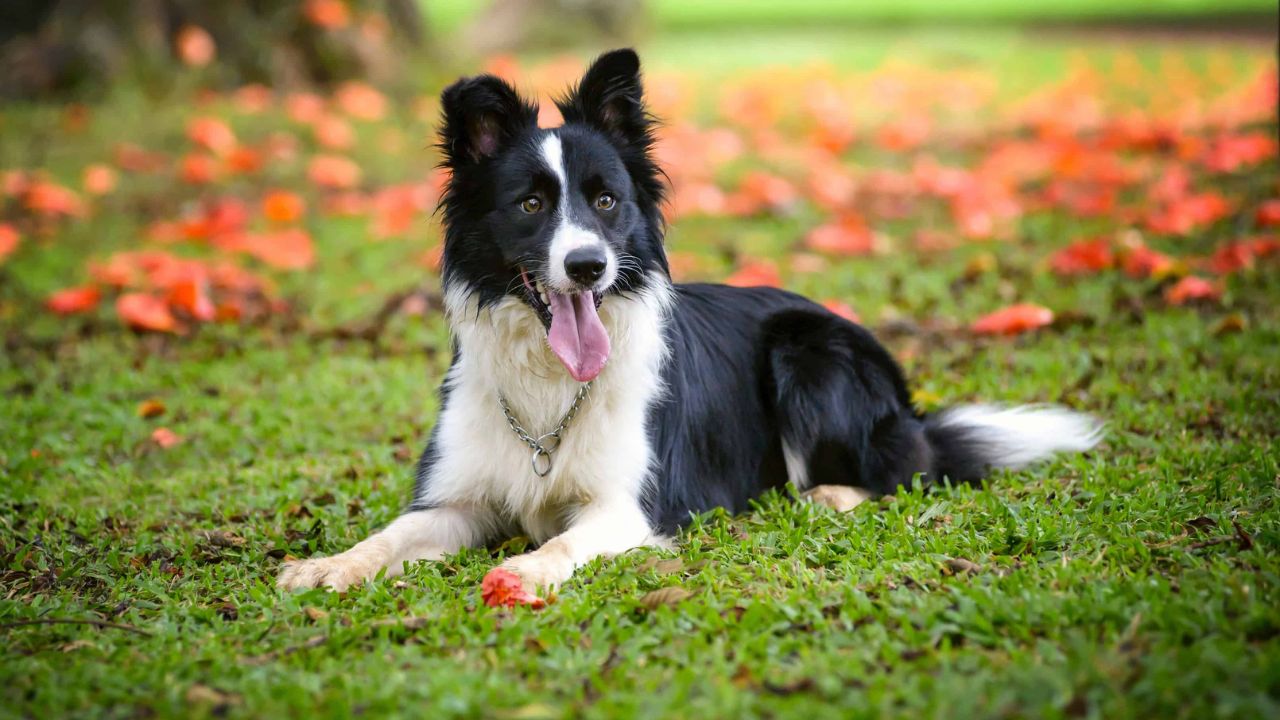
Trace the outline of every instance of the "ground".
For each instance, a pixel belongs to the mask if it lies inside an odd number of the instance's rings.
[[[584,567],[544,611],[487,609],[478,596],[481,576],[525,542],[468,551],[344,593],[282,593],[273,585],[282,557],[339,552],[390,520],[408,497],[415,458],[435,419],[434,389],[448,362],[447,332],[437,312],[428,250],[439,235],[426,211],[390,234],[332,210],[332,192],[290,160],[210,184],[122,172],[118,188],[67,219],[32,215],[7,198],[3,217],[20,230],[22,242],[1,268],[0,445],[0,717],[378,716],[479,717],[784,717],[913,716],[1270,717],[1280,712],[1280,463],[1280,286],[1263,203],[1278,194],[1274,147],[1261,160],[1205,171],[1202,145],[1175,133],[1134,156],[1155,158],[1108,212],[1069,211],[1057,200],[1035,208],[1022,187],[1014,217],[985,195],[967,204],[885,194],[875,169],[893,167],[926,184],[936,183],[906,127],[865,132],[841,153],[870,204],[839,215],[847,231],[823,247],[809,232],[831,217],[830,177],[795,200],[769,179],[737,184],[744,171],[768,165],[794,187],[812,187],[785,146],[770,156],[770,126],[737,128],[752,150],[715,170],[715,181],[732,191],[695,213],[679,191],[669,242],[684,277],[770,282],[854,309],[901,357],[924,410],[967,401],[1064,403],[1106,419],[1108,438],[1095,452],[993,477],[986,486],[906,491],[840,514],[770,495],[751,514],[699,516],[671,550],[639,551]],[[717,37],[661,39],[651,48],[655,78],[734,79],[782,97],[798,78],[863,77],[867,88],[915,87],[921,71],[899,72],[901,57],[963,75],[990,105],[1078,82],[1081,64],[1108,79],[1135,58],[1153,94],[1180,67],[1207,97],[1275,66],[1270,46],[1151,43],[1129,46],[1017,35],[912,36],[810,32],[744,37],[733,53]],[[269,302],[216,285],[213,295],[230,322],[198,323],[194,306],[170,298],[179,332],[141,332],[144,321],[110,305],[63,317],[43,307],[48,294],[91,277],[84,261],[139,247],[151,221],[198,215],[213,194],[256,200],[266,188],[291,188],[305,196],[312,262],[247,244],[216,248],[215,237],[150,245],[200,258],[235,252],[266,279]],[[5,108],[0,169],[42,167],[67,186],[124,140],[176,155],[188,147],[183,124],[198,113],[232,117],[238,138],[263,138],[287,123],[217,103],[178,108],[123,90],[91,109],[87,128],[63,108]],[[426,145],[434,108],[398,102],[385,119],[355,122],[366,187],[426,177],[434,159]],[[1197,189],[1223,193],[1231,210],[1173,231],[1156,231],[1146,192],[1181,162],[1192,168]],[[976,168],[1013,112],[959,108],[956,136],[937,130],[920,141],[945,164]],[[1011,336],[977,333],[971,321],[1016,302],[1053,309],[1053,323]],[[1104,236],[1107,261],[1072,273],[1055,253]],[[796,70],[750,75],[752,47],[773,49]],[[1182,275],[1208,278],[1213,290],[1194,302],[1172,293]],[[713,125],[715,97],[693,91],[683,112]],[[671,173],[682,193],[706,180],[687,166]],[[1214,254],[1250,237],[1248,263]],[[1062,128],[1043,117],[1029,134],[1049,143]],[[1171,261],[1120,271],[1150,250]],[[969,227],[989,212],[997,216],[992,231]],[[1244,125],[1274,138],[1273,120]],[[1054,121],[1076,104],[1049,102]]]

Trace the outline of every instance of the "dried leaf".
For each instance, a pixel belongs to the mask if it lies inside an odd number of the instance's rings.
[[[1037,329],[1052,324],[1054,317],[1053,311],[1041,306],[1032,304],[1018,304],[997,311],[984,316],[973,323],[971,329],[974,333],[994,335],[1014,335]]]
[[[306,607],[304,610],[305,615],[312,621],[318,622],[327,618],[329,613],[316,607]]]
[[[981,571],[981,566],[969,560],[961,558],[950,558],[945,563],[945,569],[954,574],[972,574]]]
[[[661,606],[674,606],[694,595],[680,586],[669,586],[652,591],[641,597],[638,602],[643,607],[650,610],[654,610]]]
[[[167,409],[164,403],[158,399],[152,398],[142,402],[137,406],[136,413],[140,418],[147,419],[151,419],[163,415]]]

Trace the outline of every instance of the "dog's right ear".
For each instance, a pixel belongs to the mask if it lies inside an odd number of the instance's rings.
[[[481,75],[462,79],[445,89],[442,95],[444,121],[439,133],[445,166],[454,169],[478,162],[492,156],[524,131],[537,125],[538,108],[520,97],[513,87],[494,75]]]

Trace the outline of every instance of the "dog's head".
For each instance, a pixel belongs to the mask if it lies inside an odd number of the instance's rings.
[[[608,53],[595,60],[576,88],[557,103],[565,122],[560,128],[540,129],[537,125],[538,110],[501,79],[490,75],[461,79],[442,93],[444,121],[439,134],[445,165],[452,173],[443,201],[446,236],[442,267],[447,288],[463,287],[484,308],[514,295],[528,307],[530,323],[542,323],[552,350],[577,381],[593,380],[608,360],[611,342],[597,312],[605,299],[642,289],[651,270],[668,275],[661,243],[662,176],[650,157],[651,121],[644,108],[638,58],[629,48]]]

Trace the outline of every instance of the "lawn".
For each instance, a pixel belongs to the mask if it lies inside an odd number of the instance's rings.
[[[0,217],[22,240],[0,265],[0,478],[0,717],[723,717],[976,716],[1256,718],[1280,715],[1280,271],[1274,114],[1259,114],[1252,92],[1275,85],[1272,47],[1153,41],[1090,44],[1010,33],[876,35],[813,30],[751,36],[733,52],[715,35],[655,40],[646,53],[676,191],[669,245],[681,278],[779,283],[861,317],[901,358],[924,409],[971,401],[1064,403],[1107,419],[1109,439],[1093,453],[991,478],[987,486],[905,491],[842,515],[770,495],[750,515],[697,517],[673,551],[644,550],[584,567],[544,611],[487,609],[478,596],[482,575],[524,542],[468,551],[344,593],[280,593],[273,582],[282,557],[339,552],[393,518],[408,497],[415,459],[435,419],[434,389],[448,364],[448,333],[437,310],[431,137],[439,72],[376,117],[353,117],[340,98],[321,102],[355,134],[345,148],[292,98],[255,105],[247,93],[192,101],[185,86],[158,98],[124,87],[89,109],[37,106],[0,108],[0,171],[44,170],[20,180],[73,189],[74,202],[38,202],[7,172]],[[160,295],[166,323],[116,304],[124,292],[154,297],[174,255],[252,274],[210,286],[218,323],[184,296]],[[1055,311],[1053,323],[1006,336],[976,333],[973,320],[1025,302]],[[543,91],[580,69],[580,57],[491,65]],[[92,283],[102,302],[59,315],[46,305],[52,292]],[[363,175],[353,183],[315,169],[314,154],[350,157]],[[219,117],[235,134],[231,146],[190,122]],[[303,207],[260,204],[270,190],[296,194]],[[81,174],[97,163],[113,170],[110,189]],[[849,125],[821,124],[835,106]],[[133,150],[160,154],[149,170]]]

